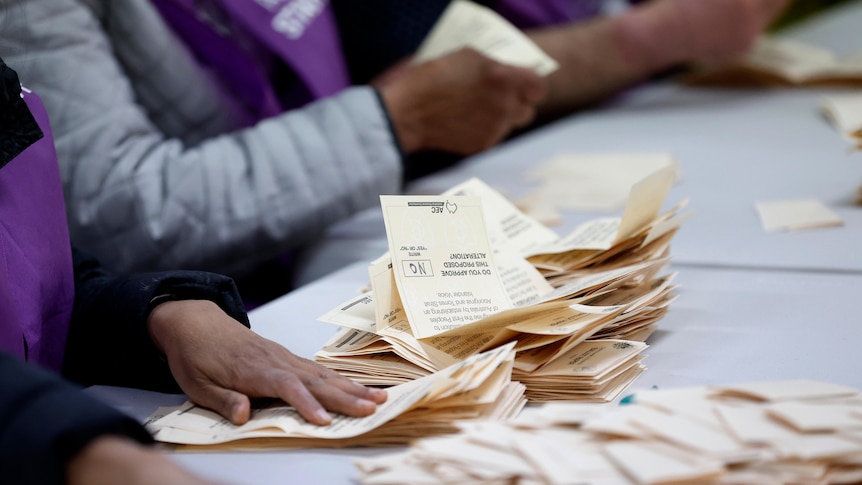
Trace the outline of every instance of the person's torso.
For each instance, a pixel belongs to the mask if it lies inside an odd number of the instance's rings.
[[[240,98],[258,120],[339,92],[350,85],[335,21],[328,0],[151,0],[167,23],[192,51],[203,66],[213,71],[235,96]]]
[[[24,89],[23,99],[5,99],[0,117],[0,187],[0,348],[23,359],[35,362],[57,371],[62,367],[63,352],[74,300],[74,280],[72,270],[71,251],[57,160],[45,111],[40,100]]]
[[[353,83],[366,83],[369,78],[415,50],[451,0],[274,0],[149,0],[156,7],[166,22],[194,53],[200,63],[217,74],[220,80],[250,109],[255,119],[260,119],[336,93]],[[528,28],[582,19],[598,15],[604,0],[484,0],[480,2],[494,8],[520,28]]]

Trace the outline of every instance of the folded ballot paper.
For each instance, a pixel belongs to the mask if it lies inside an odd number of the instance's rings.
[[[848,93],[836,94],[824,97],[821,103],[821,109],[824,115],[833,125],[845,139],[854,145],[856,149],[862,149],[862,93],[856,92],[846,92]]]
[[[855,388],[823,382],[799,380],[635,392],[633,405],[615,406],[568,403],[552,403],[525,409],[519,417],[509,422],[462,422],[458,434],[415,441],[407,451],[356,460],[364,485],[502,483],[603,485],[724,484],[745,485],[862,483],[862,394]]]
[[[509,344],[484,353],[474,355],[440,371],[388,389],[388,400],[371,416],[360,418],[338,416],[329,426],[318,426],[308,423],[291,407],[280,401],[253,410],[251,420],[240,426],[234,425],[219,415],[190,402],[178,407],[160,408],[148,419],[146,426],[158,441],[176,445],[179,450],[202,450],[211,451],[280,448],[297,446],[316,447],[379,446],[405,444],[415,438],[456,431],[452,422],[459,420],[499,420],[515,417],[525,404],[524,386],[511,381],[513,358],[513,345]]]
[[[557,62],[546,54],[521,31],[491,9],[468,0],[456,0],[451,2],[420,46],[414,58],[414,62],[424,62],[463,48],[471,48],[501,63],[528,68],[545,77],[559,68]]]
[[[761,220],[764,229],[769,232],[786,231],[801,231],[831,227],[843,226],[843,219],[819,200],[811,198],[799,199],[760,201],[755,202],[755,208]]]
[[[533,401],[570,400],[605,402],[615,399],[644,369],[641,352],[648,347],[643,341],[653,332],[674,298],[673,274],[662,274],[669,261],[669,240],[688,215],[681,213],[684,203],[659,216],[664,198],[675,177],[674,167],[664,167],[634,185],[622,218],[607,218],[589,222],[562,237],[520,212],[511,202],[479,180],[472,179],[438,196],[381,196],[390,251],[369,265],[370,290],[328,311],[319,319],[342,327],[316,355],[314,360],[363,384],[387,386],[408,382],[438,371],[475,354],[507,345],[514,345],[513,379],[527,385],[526,396]]]
[[[779,86],[846,86],[855,87],[862,86],[862,52],[845,56],[841,56],[820,47],[777,37],[763,36],[757,40],[752,48],[736,62],[716,67],[703,67],[684,77],[685,82],[698,85]]]

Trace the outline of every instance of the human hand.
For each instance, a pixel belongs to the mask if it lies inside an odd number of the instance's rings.
[[[404,151],[409,153],[422,149],[436,149],[467,155],[486,149],[502,140],[512,129],[524,126],[534,119],[537,105],[546,95],[547,89],[543,79],[528,69],[501,64],[470,49],[464,49],[439,58],[407,68],[380,89],[383,98]]]
[[[125,485],[216,485],[216,482],[202,479],[188,472],[162,453],[151,447],[145,447],[127,438],[107,435],[95,439],[76,454],[67,464],[67,484],[72,485],[113,485],[121,483]]]
[[[695,61],[709,63],[728,61],[744,53],[754,41],[787,7],[789,0],[653,0],[634,10],[625,20],[629,28],[635,31],[640,42],[647,44],[652,55],[645,61],[658,68]]]
[[[280,345],[258,335],[229,317],[214,302],[199,300],[165,302],[156,306],[149,315],[148,326],[151,337],[158,348],[165,353],[172,373],[180,386],[192,401],[217,412],[235,424],[245,423],[250,417],[250,397],[277,397],[294,406],[305,419],[314,424],[323,425],[330,423],[332,419],[325,409],[351,416],[364,416],[372,414],[386,399],[386,391],[362,386],[310,360],[298,357]]]

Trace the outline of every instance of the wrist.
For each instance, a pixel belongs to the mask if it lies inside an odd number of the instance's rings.
[[[420,150],[424,145],[423,137],[424,129],[422,122],[415,114],[416,108],[411,106],[410,93],[405,93],[401,83],[393,83],[382,88],[380,94],[382,100],[388,113],[392,128],[403,153],[407,154]]]
[[[157,350],[166,355],[170,354],[171,347],[185,338],[193,338],[195,331],[206,331],[205,329],[197,330],[189,328],[195,326],[197,321],[206,320],[205,315],[212,311],[220,311],[219,307],[213,302],[208,300],[173,300],[161,301],[157,297],[155,306],[151,308],[147,320],[147,329],[151,339]],[[187,337],[182,333],[190,333]]]

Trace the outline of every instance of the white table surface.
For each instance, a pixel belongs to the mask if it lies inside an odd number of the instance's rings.
[[[647,369],[633,387],[670,387],[797,378],[824,380],[862,388],[862,353],[859,349],[860,321],[857,304],[862,284],[862,275],[735,269],[678,268],[679,297],[660,324],[660,328],[648,341],[650,348],[645,351]],[[379,454],[384,450],[289,450],[241,453],[176,453],[173,457],[196,472],[237,485],[260,485],[276,483],[349,483],[357,475],[351,460],[353,456]],[[251,313],[252,326],[257,332],[286,346],[302,356],[311,357],[336,330],[334,326],[316,321],[316,317],[357,293],[366,278],[365,265],[357,264],[281,298]],[[90,390],[141,420],[161,405],[179,404],[183,397],[126,389],[99,387]]]
[[[530,169],[562,153],[670,152],[680,161],[683,179],[672,189],[667,201],[668,208],[688,196],[696,216],[685,224],[673,243],[673,260],[680,265],[795,269],[862,272],[862,208],[851,204],[862,181],[862,151],[848,152],[849,145],[818,112],[821,96],[842,90],[805,88],[762,90],[693,88],[668,82],[632,90],[601,109],[575,114],[474,157],[445,172],[429,176],[409,188],[414,193],[439,193],[475,175],[512,196],[524,195],[531,189],[523,177]],[[300,281],[306,282],[355,261],[369,261],[387,249],[380,209],[376,207],[332,228],[309,255],[307,265],[301,269]],[[842,228],[795,233],[766,233],[754,209],[754,201],[815,197],[834,209],[846,222]],[[862,52],[862,35],[855,34],[862,23],[862,1],[856,1],[782,34],[791,38],[827,47],[839,53]],[[595,212],[567,212],[564,225],[556,229],[563,234],[582,221],[609,215]]]

